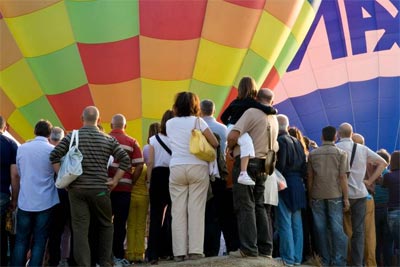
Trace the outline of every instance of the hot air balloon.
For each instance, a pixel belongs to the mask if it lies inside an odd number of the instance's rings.
[[[389,152],[400,149],[400,0],[395,0],[389,1],[323,1],[308,34],[286,73],[275,88],[277,106],[280,112],[288,115],[292,124],[301,129],[305,135],[319,142],[322,128],[328,125],[338,126],[343,122],[348,122],[352,124],[355,132],[362,134],[366,140],[366,145],[375,150],[385,147]]]
[[[259,85],[274,86],[283,75],[303,40],[317,12],[320,1],[292,0],[255,0],[251,1],[235,0],[191,0],[187,1],[173,0],[75,1],[69,0],[23,1],[0,1],[1,58],[0,63],[0,112],[7,119],[11,133],[21,141],[33,138],[33,125],[41,118],[49,119],[53,124],[71,130],[81,127],[80,115],[85,106],[96,105],[100,110],[103,128],[108,132],[110,119],[116,113],[123,113],[128,119],[127,133],[143,141],[149,124],[159,120],[165,110],[171,108],[176,92],[187,90],[197,93],[202,98],[209,98],[215,101],[218,113],[235,96],[236,88],[242,76],[253,76]]]

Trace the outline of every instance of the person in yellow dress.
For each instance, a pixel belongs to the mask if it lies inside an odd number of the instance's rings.
[[[134,185],[131,192],[131,200],[129,214],[127,222],[127,247],[125,254],[126,259],[132,262],[139,263],[144,262],[145,242],[146,230],[149,205],[149,198],[147,174],[148,150],[148,144],[143,149],[143,155],[145,163],[142,172],[140,176]],[[159,123],[150,124],[149,131],[149,137],[159,132],[160,127]]]

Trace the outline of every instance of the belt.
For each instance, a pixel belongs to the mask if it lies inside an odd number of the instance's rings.
[[[250,157],[249,162],[264,163],[263,164],[265,163],[265,158],[251,158]],[[239,160],[240,162],[240,156],[236,156],[235,159],[235,160]]]
[[[391,207],[393,208],[388,208],[388,211],[395,211],[400,210],[400,207]]]

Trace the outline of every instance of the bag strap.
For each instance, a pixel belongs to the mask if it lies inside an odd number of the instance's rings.
[[[70,150],[73,145],[74,140],[77,148],[78,148],[79,144],[79,130],[73,130],[71,137],[71,140],[69,146],[69,148]]]
[[[267,135],[268,143],[269,147],[267,147],[267,150],[271,150],[272,148],[271,132],[271,131],[270,127],[271,128],[270,124],[268,124],[267,129]]]
[[[194,125],[194,128],[192,129],[199,129],[201,132],[200,125],[200,118],[198,117],[196,117]],[[198,128],[195,127],[198,125]]]
[[[172,155],[172,152],[168,147],[162,140],[159,136],[160,135],[156,134],[155,137],[160,144],[169,155]]]
[[[351,155],[350,164],[350,168],[352,167],[354,159],[357,146],[357,143],[354,143],[353,146]]]

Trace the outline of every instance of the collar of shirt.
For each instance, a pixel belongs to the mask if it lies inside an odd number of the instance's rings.
[[[338,141],[341,142],[352,142],[353,143],[352,139],[350,138],[342,138]]]
[[[36,136],[34,139],[34,141],[39,141],[48,143],[48,138],[41,136]]]
[[[209,121],[215,121],[216,119],[212,116],[206,116],[202,117],[204,119],[202,120]]]
[[[111,134],[116,133],[121,134],[125,134],[125,131],[122,129],[114,129],[109,133]]]
[[[335,145],[333,141],[323,141],[322,145],[329,145],[334,146]]]
[[[94,125],[85,125],[80,129],[86,129],[100,131],[98,127]]]

